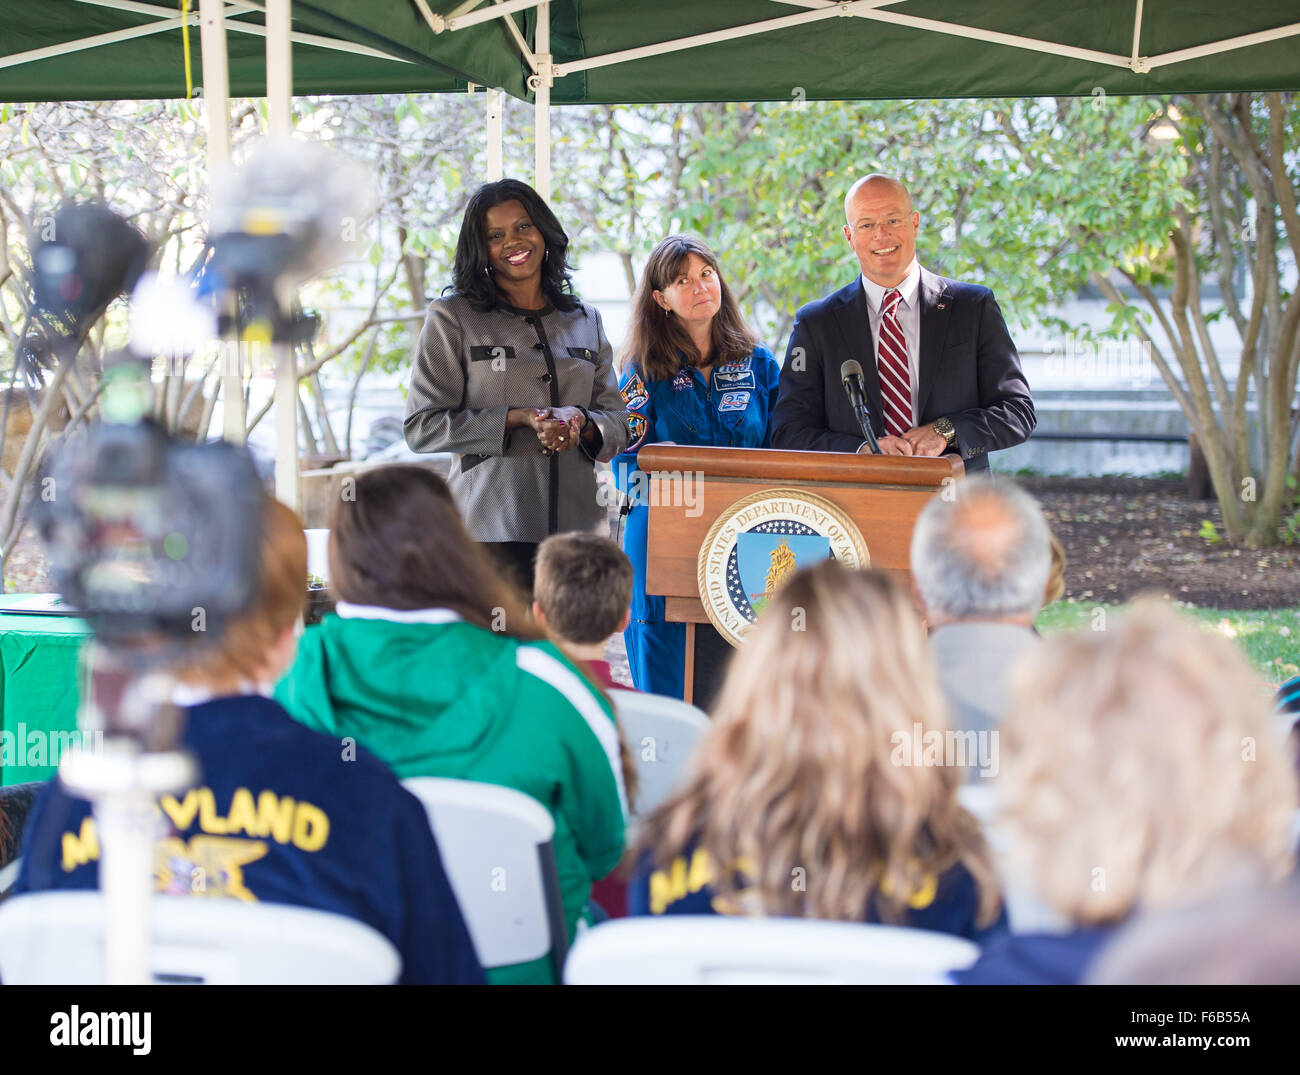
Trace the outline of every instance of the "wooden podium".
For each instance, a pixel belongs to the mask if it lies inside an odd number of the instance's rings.
[[[915,520],[925,504],[948,482],[964,477],[964,465],[957,455],[926,458],[648,444],[639,451],[638,466],[649,481],[647,593],[665,595],[667,620],[686,623],[685,699],[692,701],[695,624],[711,622],[700,593],[699,551],[717,520],[739,501],[767,490],[798,490],[829,501],[853,521],[865,542],[871,566],[891,573],[902,585],[909,586],[910,543]]]

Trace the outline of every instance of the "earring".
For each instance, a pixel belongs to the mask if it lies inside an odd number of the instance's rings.
[[[490,277],[491,271],[491,266],[484,266],[484,273],[485,277]]]

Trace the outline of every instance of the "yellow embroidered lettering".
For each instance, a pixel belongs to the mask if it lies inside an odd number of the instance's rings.
[[[251,836],[259,836],[266,835],[267,830],[259,830],[259,818],[255,809],[252,793],[248,788],[239,787],[233,793],[227,824],[227,830],[231,835],[243,832]]]
[[[294,814],[293,836],[292,845],[304,851],[316,851],[323,847],[328,837],[329,829],[329,821],[324,812],[314,805],[300,801]]]
[[[83,820],[79,836],[70,832],[65,832],[62,837],[62,867],[65,872],[69,872],[79,866],[99,858],[100,852],[95,824],[93,817],[88,817]]]
[[[288,796],[278,799],[274,793],[265,789],[259,795],[257,807],[258,835],[270,835],[277,843],[286,844],[291,838],[295,800]]]

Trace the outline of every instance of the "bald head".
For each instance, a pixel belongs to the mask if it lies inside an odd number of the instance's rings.
[[[919,215],[913,208],[908,190],[897,178],[875,173],[858,179],[850,188],[845,199],[845,223],[842,234],[857,257],[864,277],[885,288],[897,287],[907,275],[915,258],[916,240],[919,229]]]
[[[844,206],[846,221],[851,225],[853,221],[853,207],[860,193],[869,198],[892,195],[901,198],[907,212],[912,212],[910,193],[905,185],[897,178],[881,173],[872,173],[856,180],[845,195]]]
[[[911,550],[911,567],[928,614],[933,621],[1015,619],[1029,623],[1042,604],[1050,568],[1050,535],[1044,516],[1034,499],[1011,483],[980,477],[958,483],[950,488],[956,495],[946,499],[944,493],[930,501],[917,519]]]

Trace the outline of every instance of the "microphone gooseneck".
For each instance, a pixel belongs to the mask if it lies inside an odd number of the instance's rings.
[[[872,428],[865,393],[862,369],[858,361],[850,359],[842,363],[840,371],[843,385],[864,437],[872,454],[882,454],[879,444]]]

